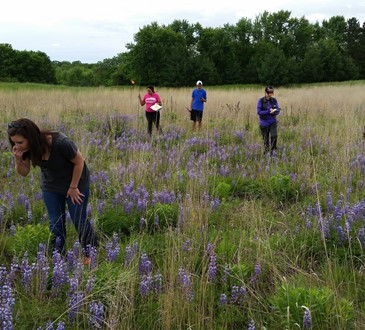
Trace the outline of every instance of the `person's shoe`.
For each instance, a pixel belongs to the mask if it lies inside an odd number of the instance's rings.
[[[91,261],[91,258],[89,257],[85,257],[84,259],[84,263],[82,263],[86,266],[90,265]]]

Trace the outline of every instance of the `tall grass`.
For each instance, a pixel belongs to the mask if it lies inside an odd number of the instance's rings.
[[[264,88],[238,86],[230,88],[206,87],[208,95],[201,132],[192,132],[187,108],[190,104],[191,88],[157,88],[163,103],[161,118],[164,134],[148,137],[144,108],[139,106],[137,95],[145,92],[144,88],[52,88],[0,85],[0,116],[2,125],[0,207],[0,277],[0,307],[9,305],[8,294],[15,298],[10,315],[15,329],[44,329],[52,322],[55,330],[63,321],[67,329],[246,329],[360,329],[365,327],[364,277],[365,207],[363,187],[365,163],[363,132],[365,107],[362,82],[355,84],[312,85],[277,89],[275,94],[282,109],[279,119],[279,150],[275,157],[264,156],[255,105]],[[20,117],[29,117],[42,127],[63,131],[78,144],[92,172],[92,187],[90,218],[101,240],[91,268],[84,267],[77,252],[67,267],[48,250],[40,251],[39,244],[47,245],[49,238],[45,208],[39,196],[38,170],[32,170],[31,177],[21,178],[15,174],[6,136],[6,123]],[[67,251],[77,251],[76,233],[68,223]],[[65,283],[56,285],[56,270],[64,267]],[[24,269],[28,269],[30,284],[26,284]]]

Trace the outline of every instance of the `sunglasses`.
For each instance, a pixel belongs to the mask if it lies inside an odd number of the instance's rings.
[[[267,91],[267,94],[273,94],[275,92],[273,91]]]
[[[11,122],[9,123],[8,124],[8,129],[15,128],[25,128],[25,126],[18,122]]]

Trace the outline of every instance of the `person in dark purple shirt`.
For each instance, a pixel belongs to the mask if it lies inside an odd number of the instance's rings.
[[[269,151],[271,155],[277,148],[277,126],[278,122],[277,119],[277,115],[279,115],[280,111],[279,105],[277,99],[273,97],[274,91],[274,87],[270,85],[265,88],[265,96],[259,99],[257,103],[257,113],[260,119],[260,130],[263,138],[264,146],[264,152],[266,155]]]

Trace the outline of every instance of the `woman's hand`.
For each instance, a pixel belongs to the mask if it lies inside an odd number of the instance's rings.
[[[80,193],[79,189],[77,188],[71,188],[71,186],[68,190],[67,194],[67,198],[70,197],[73,204],[77,204],[80,205],[83,201],[84,194]]]

